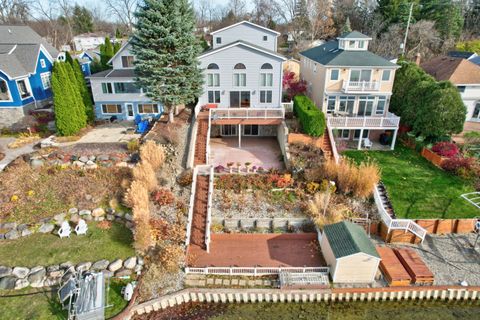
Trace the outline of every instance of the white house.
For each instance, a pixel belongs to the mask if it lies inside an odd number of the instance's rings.
[[[105,36],[94,33],[86,33],[78,35],[77,35],[73,37],[73,40],[75,51],[81,51],[90,50],[95,48],[104,43],[105,39]]]

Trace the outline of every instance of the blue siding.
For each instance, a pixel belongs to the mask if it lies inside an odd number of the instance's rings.
[[[101,101],[95,103],[95,115],[96,119],[108,119],[113,116],[117,116],[118,120],[127,120],[127,109],[126,104],[133,104],[134,117],[138,114],[138,104],[143,104],[154,103],[152,102],[148,102],[144,101],[138,102],[129,102],[107,101]],[[103,114],[102,109],[102,104],[120,104],[122,107],[122,114]],[[142,118],[149,117],[153,117],[158,118],[163,112],[163,108],[162,104],[158,103],[159,107],[159,114],[140,114]]]
[[[82,63],[81,66],[82,71],[84,75],[85,76],[89,76],[91,75],[90,62],[86,62],[88,63]]]
[[[10,95],[13,100],[14,101],[0,101],[0,107],[21,107],[22,103],[15,80],[9,80],[7,76],[1,70],[0,72],[0,77],[1,79],[6,81],[7,83]]]

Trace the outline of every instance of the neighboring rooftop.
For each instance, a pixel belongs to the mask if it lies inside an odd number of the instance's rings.
[[[463,51],[450,51],[449,53],[448,51],[448,56],[456,58],[460,58],[469,59],[473,57],[477,56],[477,54],[473,52]]]
[[[108,69],[110,70],[106,70],[90,75],[89,78],[132,78],[135,76],[134,69]]]
[[[0,25],[0,44],[9,44],[13,45],[26,44],[42,44],[44,47],[53,58],[56,58],[58,54],[58,50],[56,49],[32,29],[28,26],[18,26]]]
[[[337,259],[343,257],[352,255],[358,253],[364,253],[374,257],[380,258],[379,255],[370,239],[367,236],[364,230],[361,226],[355,224],[348,221],[343,221],[341,222],[325,226],[323,236],[326,236],[331,247],[332,251]]]
[[[345,39],[370,39],[372,38],[368,36],[361,33],[357,31],[350,31],[352,32],[344,33],[338,38]]]
[[[361,51],[355,51],[343,50],[338,48],[338,40],[330,41],[322,45],[309,49],[300,53],[302,55],[323,65],[334,66],[348,66],[354,67],[358,66],[381,67],[399,67],[399,66],[371,52],[365,50]]]
[[[444,81],[448,80],[457,85],[464,84],[480,84],[480,66],[468,60],[461,58],[457,58],[445,56],[440,56],[421,64],[421,67],[438,81]]]

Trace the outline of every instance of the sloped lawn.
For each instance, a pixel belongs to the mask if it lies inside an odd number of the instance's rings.
[[[437,168],[414,151],[401,145],[397,145],[395,151],[347,151],[343,154],[358,162],[368,160],[376,161],[382,169],[382,180],[386,186],[396,213],[397,217],[414,219],[425,218],[443,218],[447,219],[458,218],[471,218],[480,215],[480,210],[461,198],[461,194],[475,191],[472,185],[467,181]]]
[[[94,262],[102,259],[106,259],[110,261],[119,258],[123,259],[135,255],[132,245],[133,240],[131,231],[123,225],[118,223],[113,223],[109,229],[105,230],[99,228],[96,223],[89,223],[89,229],[86,235],[77,236],[73,232],[70,238],[60,239],[56,234],[43,234],[37,233],[27,237],[14,240],[4,240],[0,241],[0,264],[8,266],[19,266],[32,267],[40,265],[46,266],[71,261],[72,263],[89,262]]]

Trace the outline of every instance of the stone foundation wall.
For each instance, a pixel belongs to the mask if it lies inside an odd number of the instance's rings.
[[[313,231],[315,226],[309,219],[301,218],[249,218],[229,218],[217,217],[213,216],[212,221],[213,225],[221,225],[225,229],[238,232],[241,231],[267,230],[273,231],[278,230],[285,232],[290,231],[302,231],[303,228],[310,227]]]
[[[21,120],[25,116],[24,109],[23,107],[7,108],[0,107],[0,128],[4,128],[9,127],[13,124]]]

